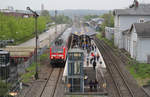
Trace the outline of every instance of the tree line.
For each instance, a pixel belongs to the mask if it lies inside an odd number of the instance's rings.
[[[16,41],[16,42],[20,42],[28,39],[34,36],[35,35],[34,32],[34,25],[35,21],[33,17],[28,18],[24,18],[11,16],[7,16],[1,13],[0,14],[0,40],[12,39]],[[46,25],[47,21],[45,17],[41,16],[38,19],[38,31],[39,33],[43,31],[46,27]]]

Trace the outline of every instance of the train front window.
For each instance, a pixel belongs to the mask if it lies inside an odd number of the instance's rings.
[[[63,53],[63,48],[61,47],[53,47],[52,49],[52,53]]]

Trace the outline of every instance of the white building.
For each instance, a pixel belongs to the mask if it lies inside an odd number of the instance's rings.
[[[91,27],[95,28],[95,29],[101,25],[104,21],[104,19],[102,18],[93,18],[93,20],[92,18],[90,22],[91,26]]]
[[[141,4],[137,7],[139,8],[134,9],[136,8],[119,9],[114,10],[113,15],[114,13],[114,25],[116,30],[114,34],[114,41],[115,45],[119,47],[119,48],[123,48],[123,38],[122,31],[129,29],[132,24],[134,23],[138,23],[148,21],[150,21],[150,4]]]
[[[112,40],[114,33],[115,29],[111,27],[105,27],[105,38],[109,39],[107,40]]]
[[[129,30],[124,33],[125,41],[126,39],[125,45],[125,49],[130,53],[131,57],[135,59],[140,62],[145,63],[150,63],[150,22],[146,22],[144,23],[135,23],[131,26],[130,30]]]

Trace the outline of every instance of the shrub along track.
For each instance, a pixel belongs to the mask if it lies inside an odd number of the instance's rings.
[[[101,52],[107,67],[107,69],[109,73],[109,75],[110,75],[113,83],[111,83],[116,91],[113,95],[115,96],[113,97],[148,97],[141,89],[136,83],[135,79],[134,81],[133,79],[129,73],[125,70],[125,67],[123,67],[123,64],[117,56],[115,56],[114,52],[112,50],[109,46],[104,43],[104,41],[100,40],[97,38],[95,38],[95,42],[100,51]]]

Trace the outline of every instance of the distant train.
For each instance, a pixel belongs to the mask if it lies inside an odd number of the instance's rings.
[[[69,28],[68,30],[67,30],[61,35],[57,38],[55,40],[51,45],[50,50],[50,64],[53,66],[64,66],[66,61],[66,57],[68,56],[66,56],[71,43],[72,42],[68,40],[72,40],[69,38],[71,37],[70,34],[71,32]]]

